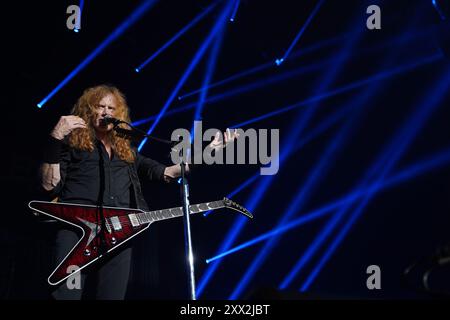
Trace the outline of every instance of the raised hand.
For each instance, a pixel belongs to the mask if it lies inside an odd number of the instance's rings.
[[[217,151],[218,150],[222,148],[224,148],[231,143],[236,139],[239,137],[239,132],[238,134],[237,129],[230,129],[228,128],[225,132],[223,136],[224,137],[224,141],[221,140],[221,135],[219,131],[216,134],[213,140],[210,144],[209,146]]]
[[[51,134],[55,139],[61,140],[63,139],[75,129],[78,128],[85,128],[87,127],[85,121],[81,118],[77,116],[71,115],[67,116],[62,116],[52,131]]]

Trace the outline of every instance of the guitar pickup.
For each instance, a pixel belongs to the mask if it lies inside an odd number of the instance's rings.
[[[114,230],[117,231],[122,229],[122,227],[120,221],[118,217],[111,217],[110,219]]]
[[[132,226],[135,227],[139,226],[140,224],[136,215],[137,214],[129,214],[128,216]]]

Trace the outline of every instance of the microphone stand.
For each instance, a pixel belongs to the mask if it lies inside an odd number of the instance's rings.
[[[185,242],[185,252],[187,252],[187,259],[188,273],[190,293],[191,300],[196,300],[195,276],[194,267],[194,258],[193,253],[191,233],[190,224],[190,212],[189,205],[190,207],[189,196],[189,186],[188,181],[186,177],[185,170],[186,163],[184,161],[184,156],[180,150],[181,158],[182,160],[180,164],[181,172],[181,195],[183,207],[183,214]]]
[[[183,214],[185,242],[185,250],[187,253],[187,261],[190,296],[192,300],[196,300],[195,274],[194,269],[194,259],[191,234],[190,221],[190,217],[189,186],[185,170],[186,163],[184,160],[184,155],[182,154],[183,148],[179,152],[182,160],[180,164],[181,172],[181,195]],[[169,145],[173,148],[176,142],[171,141],[154,137],[124,121],[116,119],[112,121],[114,125],[113,129],[120,135],[126,138],[148,138]],[[132,129],[124,129],[117,126],[122,123],[126,124]]]
[[[172,147],[177,143],[175,142],[159,138],[152,136],[141,130],[135,127],[129,123],[125,121],[116,119],[114,118],[106,118],[105,123],[105,124],[112,123],[113,125],[113,129],[121,136],[128,139],[146,138],[166,144],[171,146]],[[122,123],[125,124],[131,128],[132,129],[127,129],[121,128],[117,125],[122,124]]]

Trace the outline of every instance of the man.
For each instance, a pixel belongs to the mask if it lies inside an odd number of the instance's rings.
[[[107,124],[102,120],[109,116],[130,123],[129,110],[124,96],[116,87],[101,85],[86,89],[73,108],[71,115],[61,117],[51,133],[41,169],[42,187],[52,197],[56,197],[61,202],[126,208],[131,207],[149,211],[141,190],[140,179],[144,179],[168,182],[180,176],[181,170],[179,165],[166,166],[139,154],[130,146],[130,141],[116,134],[112,124]],[[126,293],[131,261],[131,246],[125,246],[118,251],[81,275],[81,289],[69,288],[64,281],[51,295],[56,299],[123,299]],[[59,263],[77,242],[79,238],[74,231],[63,226],[57,231],[55,256]],[[222,147],[218,134],[209,146],[217,150]],[[224,135],[225,145],[238,136],[228,131]],[[90,287],[94,290],[83,290]]]

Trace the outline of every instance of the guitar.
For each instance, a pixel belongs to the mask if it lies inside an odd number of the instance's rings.
[[[177,217],[183,216],[183,211],[181,207],[146,212],[139,209],[108,207],[100,208],[97,206],[39,201],[30,201],[29,207],[35,215],[43,214],[78,228],[83,232],[79,240],[48,278],[48,284],[57,285],[68,278],[117,248],[148,228],[152,223]],[[236,210],[249,218],[253,218],[252,214],[243,207],[227,198],[222,200],[198,204],[190,205],[190,214],[225,208]]]

